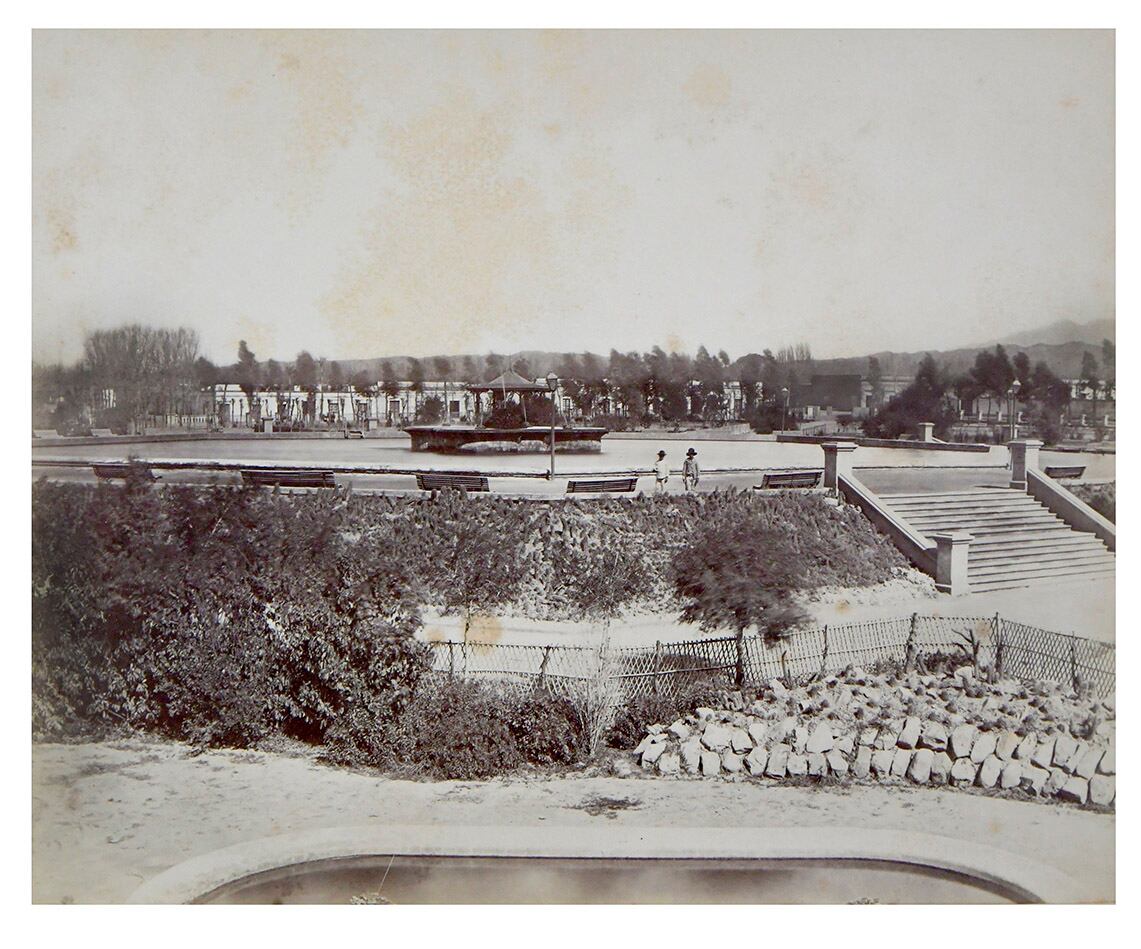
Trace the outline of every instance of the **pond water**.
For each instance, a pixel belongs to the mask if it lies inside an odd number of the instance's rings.
[[[424,904],[645,903],[811,904],[884,903],[1018,903],[1018,896],[968,876],[906,864],[882,861],[804,859],[756,860],[531,858],[499,857],[376,856],[333,860],[296,865],[238,880],[206,895],[200,902],[235,904],[337,904],[360,903]]]
[[[416,469],[545,472],[550,464],[547,453],[496,455],[453,455],[411,451],[409,437],[370,439],[302,439],[196,440],[125,444],[90,443],[60,447],[33,447],[32,458],[122,459],[132,455],[145,460],[173,460],[295,462],[378,466]],[[559,454],[555,466],[560,473],[618,471],[651,468],[659,448],[665,450],[672,469],[679,470],[688,447],[695,447],[703,471],[727,468],[821,467],[824,453],[818,445],[781,443],[765,440],[661,439],[635,438],[607,435],[600,454]],[[1005,467],[1009,457],[1005,446],[993,446],[986,452],[949,452],[863,447],[857,449],[853,457],[856,468],[901,467]],[[1115,477],[1115,455],[1042,452],[1042,464],[1085,464],[1087,479],[1111,479]]]

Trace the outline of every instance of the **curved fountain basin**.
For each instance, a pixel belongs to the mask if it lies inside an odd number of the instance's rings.
[[[473,827],[341,828],[278,836],[238,845],[188,860],[144,884],[130,899],[137,903],[346,903],[350,902],[469,903],[565,902],[570,903],[819,903],[864,902],[921,903],[1070,902],[1077,891],[1076,883],[1058,871],[995,848],[928,834],[855,828],[701,828]]]

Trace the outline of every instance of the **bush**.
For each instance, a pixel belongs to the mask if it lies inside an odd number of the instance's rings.
[[[1115,482],[1101,484],[1076,484],[1067,486],[1072,493],[1110,521],[1115,523]]]
[[[433,425],[439,423],[444,416],[445,407],[442,399],[437,396],[429,396],[418,408],[415,419],[418,424]]]
[[[627,750],[634,748],[645,736],[649,727],[655,724],[667,725],[703,706],[714,706],[720,704],[728,682],[717,679],[707,679],[688,684],[680,689],[673,695],[662,694],[641,696],[630,700],[618,709],[614,722],[606,736],[607,744],[616,749]]]

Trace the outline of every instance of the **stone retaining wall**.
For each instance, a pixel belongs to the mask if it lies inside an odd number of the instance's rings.
[[[791,691],[774,679],[750,705],[736,692],[730,709],[701,708],[671,724],[655,724],[633,753],[644,769],[661,775],[769,779],[827,779],[994,789],[1081,804],[1112,806],[1115,798],[1115,706],[1113,696],[1101,701],[1070,693],[1053,683],[981,682],[969,666],[948,675],[909,674],[896,681],[855,669]]]

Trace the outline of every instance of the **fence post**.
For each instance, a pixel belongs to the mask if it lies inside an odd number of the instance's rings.
[[[1076,659],[1076,635],[1071,634],[1070,639],[1071,687],[1075,693],[1079,693],[1079,682]]]
[[[661,643],[659,639],[655,644],[653,665],[652,688],[652,692],[655,696],[658,692],[659,677],[661,658]]]
[[[742,688],[744,683],[744,633],[743,629],[738,629],[735,641],[736,660],[735,665],[735,685],[738,690]]]
[[[917,633],[918,619],[918,612],[913,612],[910,619],[909,632],[905,647],[905,655],[904,659],[905,671],[909,672],[914,670],[916,654],[915,642]]]
[[[450,640],[448,641],[449,663],[449,679],[454,679],[454,643]]]
[[[538,685],[541,690],[545,685],[545,677],[551,648],[550,644],[544,646],[543,656],[541,662],[538,679]]]
[[[829,627],[826,623],[823,628],[823,649],[819,674],[820,678],[824,678],[826,673],[827,663],[829,648]]]
[[[999,613],[996,612],[993,623],[994,634],[995,652],[993,667],[992,681],[1004,674],[1004,644],[1002,620]]]

